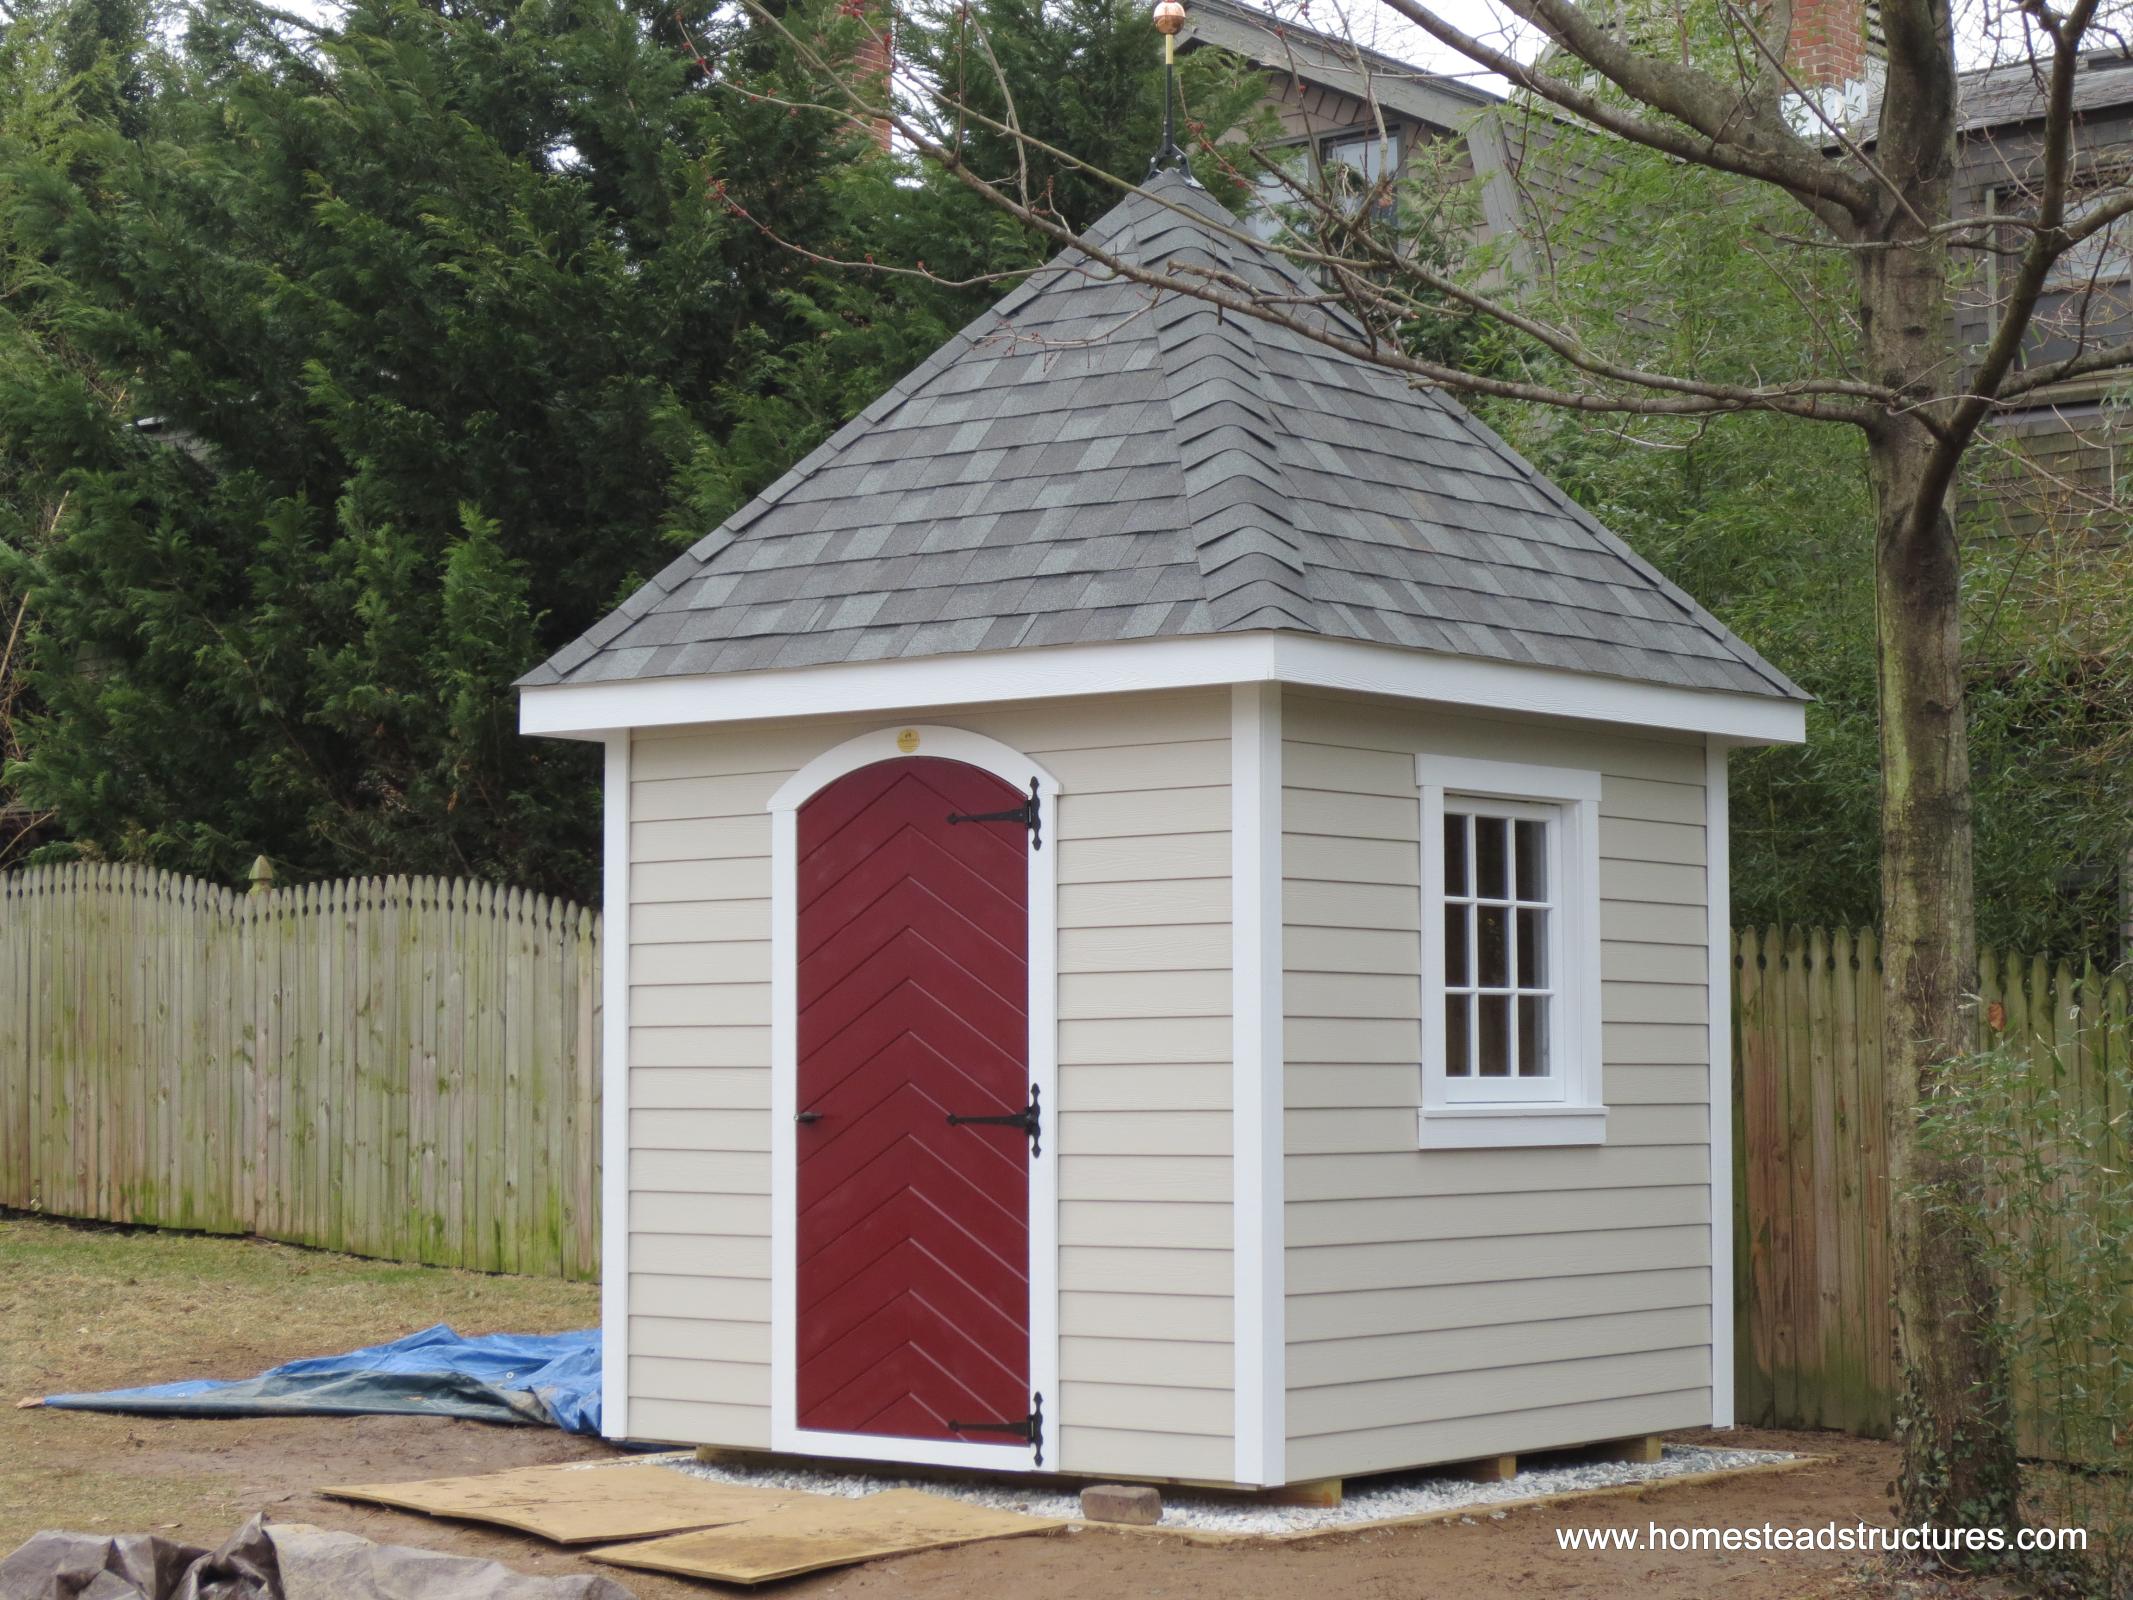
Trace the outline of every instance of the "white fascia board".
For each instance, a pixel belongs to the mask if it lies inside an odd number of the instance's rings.
[[[1804,704],[1774,697],[1693,689],[1298,634],[1251,632],[826,665],[795,669],[529,687],[521,693],[521,733],[599,739],[613,730],[870,712],[901,712],[930,707],[1266,682],[1367,693],[1458,707],[1556,717],[1720,737],[1738,744],[1797,744],[1805,739]]]

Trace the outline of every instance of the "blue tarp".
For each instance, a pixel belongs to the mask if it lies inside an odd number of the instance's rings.
[[[581,1434],[599,1434],[601,1345],[598,1329],[551,1335],[487,1335],[463,1337],[443,1323],[392,1342],[339,1355],[291,1361],[253,1378],[233,1381],[197,1380],[100,1393],[50,1396],[44,1403],[59,1408],[181,1416],[344,1415],[387,1413],[444,1415],[500,1423],[551,1425]]]

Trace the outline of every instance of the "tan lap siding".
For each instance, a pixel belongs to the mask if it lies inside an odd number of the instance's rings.
[[[1056,1459],[1064,1469],[1226,1478],[1231,1454],[1227,695],[1204,693],[908,713],[903,721],[968,727],[1027,753],[1059,778],[1063,794],[1045,844],[1058,852],[1060,1081],[1053,1131],[1060,1162],[1060,1392],[1047,1407],[1064,1425]],[[769,797],[799,765],[844,740],[892,723],[873,717],[641,734],[635,743],[632,794],[631,1408],[633,1433],[699,1443],[769,1444]]]
[[[1292,695],[1285,716],[1285,888],[1288,1474],[1293,1479],[1347,1474],[1699,1424],[1710,1414],[1709,1162],[1702,745]],[[1417,751],[1601,771],[1602,1024],[1608,1139],[1602,1148],[1418,1151],[1419,967]]]

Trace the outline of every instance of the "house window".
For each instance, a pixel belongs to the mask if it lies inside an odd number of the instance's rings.
[[[1375,183],[1387,170],[1397,170],[1399,162],[1399,137],[1396,131],[1388,130],[1382,136],[1374,130],[1327,139],[1322,146],[1322,166],[1326,169],[1343,167],[1355,173],[1364,184]]]
[[[1416,766],[1422,813],[1423,1041],[1421,1143],[1440,1146],[1595,1143],[1604,1137],[1599,1051],[1598,775],[1587,771],[1423,755]]]
[[[1320,147],[1320,170],[1329,187],[1342,196],[1344,208],[1352,212],[1365,193],[1386,173],[1398,173],[1401,151],[1398,131],[1387,129],[1382,135],[1375,129],[1326,139]],[[1392,210],[1390,191],[1380,209],[1382,214]]]
[[[2049,268],[2023,339],[2021,358],[2023,365],[2047,365],[2101,345],[2116,344],[2133,336],[2133,223],[2121,218],[2067,251]],[[1996,305],[2011,263],[2027,243],[2027,236],[2010,227],[2003,235],[2006,263],[1996,256],[1988,261],[1987,293]],[[2079,223],[2112,197],[2115,189],[2094,187],[2070,197],[2064,210],[2068,224]],[[2018,216],[2033,209],[2030,197],[2018,191],[2001,190],[1991,197],[1995,211]]]
[[[1296,205],[1299,192],[1308,188],[1309,180],[1304,174],[1306,148],[1301,145],[1287,145],[1268,152],[1262,165],[1253,177],[1253,194],[1244,219],[1245,226],[1254,236],[1269,244],[1278,241],[1288,227],[1289,209]]]

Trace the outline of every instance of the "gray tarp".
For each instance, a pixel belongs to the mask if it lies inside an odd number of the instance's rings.
[[[375,1543],[357,1536],[294,1523],[270,1525],[256,1516],[213,1552],[151,1534],[103,1535],[41,1532],[0,1562],[0,1600],[632,1600],[631,1591],[604,1576],[526,1576],[492,1561]]]

